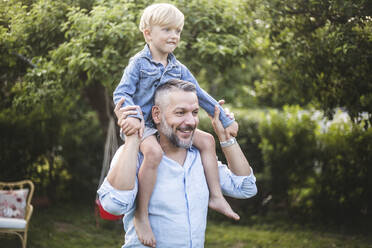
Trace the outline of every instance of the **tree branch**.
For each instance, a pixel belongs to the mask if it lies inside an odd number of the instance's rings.
[[[31,62],[31,60],[24,56],[20,54],[13,52],[11,53],[20,59],[25,62],[33,68],[36,68],[36,65]]]

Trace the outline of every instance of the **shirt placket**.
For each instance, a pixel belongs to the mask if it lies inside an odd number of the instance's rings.
[[[190,185],[189,181],[190,181],[188,172],[191,165],[190,163],[191,159],[190,160],[191,153],[189,152],[187,152],[187,156],[183,166],[184,176],[184,180],[185,194],[187,206],[187,212],[189,237],[189,242],[190,240],[189,247],[192,248],[193,246],[193,239],[192,235],[193,225],[191,215],[191,209],[192,199],[190,199]]]

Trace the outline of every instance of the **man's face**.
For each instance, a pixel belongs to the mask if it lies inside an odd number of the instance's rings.
[[[167,137],[175,146],[183,148],[189,148],[192,144],[192,139],[196,128],[199,122],[198,115],[199,108],[198,101],[196,94],[191,92],[177,91],[173,91],[168,95],[169,97],[167,106],[162,107],[161,115],[161,119],[158,127],[159,131]]]

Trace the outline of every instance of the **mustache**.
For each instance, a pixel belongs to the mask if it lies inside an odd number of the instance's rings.
[[[182,131],[194,131],[196,128],[196,126],[188,125],[183,127],[178,127],[177,130]]]

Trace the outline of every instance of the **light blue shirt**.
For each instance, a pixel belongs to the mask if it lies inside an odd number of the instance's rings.
[[[159,165],[156,183],[149,204],[149,220],[159,248],[195,248],[204,247],[205,232],[206,228],[209,194],[199,151],[193,147],[188,149],[186,159],[183,166],[164,155],[162,160]],[[109,212],[116,215],[125,214],[123,220],[125,232],[125,243],[122,247],[144,247],[138,239],[133,223],[133,219],[135,208],[135,200],[138,189],[138,181],[136,180],[134,189],[129,191],[123,191],[117,190],[111,186],[106,178],[98,191],[100,201],[104,209]],[[257,192],[255,181],[255,177],[252,172],[249,176],[236,176],[229,170],[227,166],[219,163],[219,172],[221,187],[224,194],[235,198],[248,198],[254,196]],[[111,162],[116,162],[118,152],[124,147],[121,146]],[[137,166],[137,173],[142,160],[142,157],[140,154]]]
[[[228,117],[221,106],[217,102],[217,101],[201,88],[196,80],[189,70],[184,65],[180,63],[171,52],[168,56],[168,65],[164,68],[163,64],[153,61],[149,47],[145,45],[144,49],[131,58],[128,65],[125,69],[123,75],[119,84],[116,88],[113,94],[113,100],[115,104],[123,97],[125,98],[124,106],[131,105],[137,105],[141,107],[146,126],[154,127],[151,114],[151,109],[154,104],[154,98],[156,89],[161,85],[172,79],[179,79],[193,83],[196,87],[196,91],[199,102],[199,104],[209,115],[214,116],[214,106],[217,105],[220,107],[220,119],[224,127],[225,128],[235,121]],[[138,114],[134,116],[140,119],[143,118]]]

